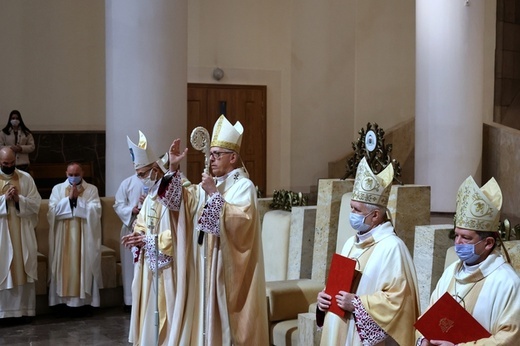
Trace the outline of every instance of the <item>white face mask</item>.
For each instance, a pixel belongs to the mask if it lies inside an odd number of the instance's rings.
[[[20,121],[16,119],[12,119],[10,122],[13,127],[15,127],[19,126],[20,122]]]
[[[350,223],[353,229],[361,233],[363,233],[369,230],[371,226],[364,223],[365,220],[367,216],[368,216],[373,212],[370,212],[366,215],[358,214],[351,212],[349,217]]]
[[[155,185],[157,178],[157,173],[152,169],[151,171],[150,169],[150,174],[145,178],[142,179],[142,185],[148,189]],[[155,173],[155,177],[153,180],[152,177],[152,173]]]

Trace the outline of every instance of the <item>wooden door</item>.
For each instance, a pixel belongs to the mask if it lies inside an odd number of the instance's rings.
[[[266,86],[237,85],[194,84],[190,82],[188,86],[188,117],[187,121],[188,131],[187,143],[191,143],[189,137],[193,129],[199,126],[206,128],[211,136],[214,124],[221,114],[225,115],[232,124],[239,120],[244,128],[240,154],[254,184],[258,186],[262,194],[266,196],[266,112],[265,108],[266,100]],[[202,153],[196,150],[189,144],[187,178],[194,184],[199,183],[204,167],[204,157]]]

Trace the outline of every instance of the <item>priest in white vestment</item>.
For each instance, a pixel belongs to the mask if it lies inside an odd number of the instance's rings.
[[[340,291],[338,295],[332,297],[323,291],[318,294],[317,321],[319,326],[323,325],[321,345],[339,346],[378,345],[413,345],[415,340],[413,325],[419,313],[417,283],[415,269],[410,253],[402,240],[397,236],[391,223],[386,216],[386,208],[394,173],[392,163],[376,175],[363,157],[358,166],[352,194],[350,220],[352,227],[357,231],[356,235],[348,239],[343,247],[341,255],[354,259],[357,263],[356,270],[361,271],[359,283],[351,292]],[[347,313],[345,319],[328,311],[332,298]]]
[[[115,203],[113,207],[116,213],[122,222],[122,226],[120,234],[121,238],[133,232],[133,225],[147,195],[149,190],[155,182],[150,177],[152,174],[152,167],[157,159],[147,142],[145,135],[139,130],[140,141],[136,146],[127,136],[127,143],[131,153],[131,157],[136,173],[122,181],[115,195]],[[127,306],[132,306],[132,283],[134,275],[134,259],[133,252],[122,244],[121,245],[120,253],[121,259],[124,305]]]
[[[47,216],[49,224],[49,264],[50,272],[49,305],[65,304],[71,307],[78,307],[88,305],[95,307],[100,307],[99,290],[102,286],[101,263],[101,206],[97,187],[83,180],[83,171],[79,163],[72,163],[67,166],[66,174],[68,178],[63,182],[53,187],[49,202],[49,210]]]
[[[499,238],[498,228],[502,203],[502,194],[496,179],[492,178],[480,189],[474,180],[470,175],[461,185],[458,190],[455,223],[455,250],[459,259],[445,270],[431,296],[430,305],[432,305],[446,292],[452,295],[492,336],[457,345],[480,345],[484,346],[503,345],[520,345],[520,278],[513,268],[504,257],[505,249],[500,250],[498,246]],[[437,345],[450,346],[454,344],[444,340],[427,340],[418,334],[417,345]]]
[[[141,180],[135,173],[122,181],[115,195],[115,203],[113,207],[116,213],[122,222],[120,237],[133,233],[133,224],[141,208],[145,197],[148,193]],[[126,308],[132,305],[132,296],[131,289],[134,272],[134,261],[132,251],[121,244],[120,252],[123,288],[123,301]]]
[[[1,189],[0,196],[0,318],[35,316],[35,280],[37,280],[37,244],[34,229],[37,223],[38,216],[41,200],[33,179],[28,173],[15,169],[16,158],[14,153],[9,147],[3,147],[0,151],[0,185]]]

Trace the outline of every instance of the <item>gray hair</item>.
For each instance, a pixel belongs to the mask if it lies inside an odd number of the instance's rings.
[[[387,208],[382,206],[377,205],[368,203],[363,203],[369,211],[369,212],[373,212],[374,210],[378,210],[379,212],[384,214],[385,216],[387,212]]]

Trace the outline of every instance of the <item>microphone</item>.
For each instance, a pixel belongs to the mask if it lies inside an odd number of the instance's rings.
[[[149,189],[149,187],[143,185],[142,191],[142,195],[148,195]],[[140,200],[137,207],[140,209],[142,208],[142,203]]]

